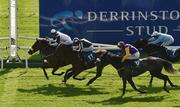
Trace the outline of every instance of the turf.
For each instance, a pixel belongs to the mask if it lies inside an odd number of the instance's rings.
[[[39,35],[39,0],[17,0],[17,5],[18,7],[17,12],[17,16],[18,36],[34,37],[38,37]],[[8,8],[9,4],[8,5],[9,1],[7,0],[0,0],[0,37],[9,37],[9,28],[8,30],[9,22],[9,17],[8,19],[9,12]],[[18,41],[18,46],[21,47],[21,46],[30,47],[34,42],[34,40],[30,40],[24,39],[19,38]],[[27,52],[27,50],[22,50],[21,48],[18,52],[19,56],[23,59],[28,55]],[[2,50],[1,51],[1,57],[6,58],[7,58],[9,54],[8,55],[9,49],[4,49]],[[0,46],[5,46],[3,47],[9,46],[9,40],[1,40],[0,42]]]
[[[132,89],[128,83],[127,86],[127,90],[126,94],[123,98],[121,97],[122,89],[122,82],[117,73],[110,65],[104,69],[102,77],[97,80],[93,85],[89,86],[85,86],[89,79],[95,76],[95,68],[84,72],[78,77],[86,76],[87,79],[83,81],[78,81],[71,79],[68,81],[66,85],[62,83],[63,77],[57,76],[52,76],[49,72],[50,80],[46,80],[41,69],[39,68],[34,68],[28,69],[27,73],[25,73],[25,69],[20,68],[12,69],[6,69],[0,73],[0,106],[8,106],[17,107],[21,106],[36,107],[34,106],[41,107],[81,107],[104,106],[102,107],[109,106],[133,106],[140,107],[144,106],[148,107],[159,106],[165,107],[170,106],[180,106],[180,98],[179,100],[180,92],[180,87],[172,88],[168,85],[168,88],[170,88],[170,94],[166,93],[162,88],[163,84],[163,81],[155,78],[152,87],[148,87],[148,84],[150,77],[148,73],[142,75],[138,77],[133,78],[138,88],[145,89],[148,93],[144,94],[140,94]],[[171,80],[176,84],[180,86],[179,81],[180,75],[169,75]],[[65,67],[58,71],[58,72],[66,70],[69,67]],[[178,68],[180,65],[176,65]]]
[[[4,70],[0,71],[0,107],[8,107],[6,106],[17,107],[23,106],[26,107],[62,107],[87,107],[104,106],[102,107],[110,106],[125,107],[123,106],[135,107],[144,107],[142,106],[151,107],[157,107],[180,106],[180,87],[172,88],[168,85],[168,88],[170,88],[170,94],[166,93],[162,88],[163,84],[163,81],[155,78],[152,87],[147,87],[150,77],[148,73],[142,75],[138,77],[133,78],[138,88],[144,89],[149,93],[145,94],[140,94],[135,91],[127,83],[127,90],[126,94],[123,98],[121,97],[122,89],[122,82],[117,73],[110,65],[104,69],[103,74],[93,85],[89,86],[85,86],[89,79],[95,76],[96,68],[88,70],[82,73],[79,77],[86,76],[87,79],[83,81],[78,81],[71,79],[67,82],[67,86],[62,83],[63,77],[57,76],[52,76],[49,68],[48,73],[50,77],[50,81],[44,78],[42,70],[39,68],[32,68],[28,69],[26,74],[26,69],[22,68],[8,68]],[[38,0],[18,0],[18,36],[33,36],[38,37],[39,29]],[[8,37],[8,0],[0,0],[0,37]],[[173,83],[180,86],[180,74],[172,75],[168,74]],[[27,40],[19,39],[18,42],[19,46],[31,46],[33,42]],[[19,53],[21,57],[25,57],[27,55],[26,51],[20,50]],[[0,42],[0,46],[8,46],[9,42],[7,41]],[[7,58],[8,51],[4,49],[2,57]],[[59,69],[58,72],[65,71],[69,66]],[[173,65],[180,70],[180,64],[177,63]],[[38,59],[37,55],[33,58]]]

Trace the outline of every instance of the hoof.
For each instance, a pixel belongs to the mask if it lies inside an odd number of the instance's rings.
[[[167,89],[164,90],[168,93],[169,93],[171,92]]]
[[[61,81],[64,83],[66,83],[66,81],[64,80]]]
[[[147,93],[147,91],[141,91],[140,93],[145,94],[143,93]]]
[[[123,97],[125,94],[126,93],[121,93],[123,94],[119,97],[123,98]]]
[[[46,77],[47,80],[49,80],[49,77]]]
[[[148,87],[152,87],[152,84],[149,84]]]
[[[87,83],[86,86],[89,86],[90,84],[91,83]]]
[[[179,87],[176,85],[172,85],[172,87]]]

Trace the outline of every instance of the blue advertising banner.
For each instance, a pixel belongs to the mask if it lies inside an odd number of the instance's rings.
[[[81,38],[85,38],[93,42],[112,44],[116,44],[120,40],[130,43],[140,38],[148,39],[154,30],[164,33],[167,33],[171,35],[176,39],[173,45],[180,46],[180,0],[40,0],[40,37],[44,37],[49,36],[50,29],[54,28],[58,30],[71,36],[72,38],[77,37]]]

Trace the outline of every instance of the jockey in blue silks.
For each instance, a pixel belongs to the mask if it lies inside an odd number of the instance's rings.
[[[122,62],[128,61],[131,62],[132,66],[133,65],[135,64],[136,66],[140,64],[137,64],[136,60],[137,61],[138,61],[140,56],[140,54],[137,48],[136,48],[130,44],[126,44],[122,41],[120,41],[120,43],[119,41],[117,45],[121,50],[121,56],[123,57],[121,61]]]
[[[73,50],[79,51],[82,53],[80,54],[82,58],[85,63],[86,64],[87,64],[93,61],[94,59],[95,61],[95,58],[93,54],[93,46],[92,42],[88,41],[88,40],[83,38],[83,39],[74,38],[73,41],[74,46],[73,44]]]
[[[165,46],[172,45],[170,44],[174,43],[174,39],[171,35],[163,33],[160,33],[156,31],[154,31],[151,36],[153,37],[148,40],[149,42],[149,44],[154,44],[165,47]]]

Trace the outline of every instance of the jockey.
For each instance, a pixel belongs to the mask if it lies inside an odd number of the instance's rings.
[[[56,46],[60,44],[61,43],[68,45],[72,44],[73,42],[71,39],[71,37],[65,34],[55,30],[56,29],[51,29],[51,36],[52,38],[55,42],[50,45],[55,46]]]
[[[80,51],[82,56],[83,60],[85,63],[86,64],[90,62],[94,59],[94,56],[92,55],[93,51],[93,44],[89,41],[88,40],[83,38],[83,39],[74,38],[73,41],[73,50],[78,51]]]
[[[133,63],[131,64],[134,65],[135,63],[136,67],[138,65],[137,62],[134,61],[137,61],[139,59],[140,55],[140,54],[137,48],[136,48],[130,44],[126,44],[122,41],[120,41],[120,43],[119,41],[117,45],[121,50],[121,54],[123,58],[122,58],[121,62],[123,62],[127,60]]]
[[[160,33],[156,31],[154,31],[151,36],[153,37],[148,40],[149,42],[149,44],[154,44],[159,45],[164,47],[172,44],[173,42],[174,44],[174,39],[171,35],[163,33]]]

